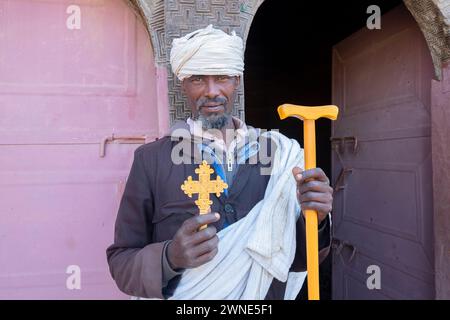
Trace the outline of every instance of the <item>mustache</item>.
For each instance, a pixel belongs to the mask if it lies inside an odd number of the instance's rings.
[[[224,97],[217,97],[213,98],[201,97],[196,103],[196,105],[197,109],[198,109],[205,106],[205,105],[210,103],[213,104],[221,104],[225,105],[228,103],[228,99]]]

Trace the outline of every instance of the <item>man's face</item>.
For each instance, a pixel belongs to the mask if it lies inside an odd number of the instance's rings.
[[[236,92],[240,82],[240,78],[235,76],[232,77],[224,75],[194,75],[183,80],[182,86],[183,90],[187,96],[194,120],[198,119],[202,121],[202,125],[204,129],[221,129],[230,121]]]

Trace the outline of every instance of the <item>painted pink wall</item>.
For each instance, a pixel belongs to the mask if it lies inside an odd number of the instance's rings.
[[[95,1],[79,0],[42,1],[28,0],[0,0],[0,299],[106,299],[129,298],[117,289],[108,272],[105,249],[112,242],[115,217],[134,151],[140,144],[120,143],[107,143],[104,157],[100,157],[100,144],[106,137],[146,136],[146,141],[152,141],[168,128],[166,69],[155,67],[150,40],[144,27],[122,0]],[[81,289],[68,290],[66,268],[71,265],[78,265],[81,271]],[[73,13],[66,12],[69,5],[79,5],[81,21],[80,29],[69,29],[66,23]]]

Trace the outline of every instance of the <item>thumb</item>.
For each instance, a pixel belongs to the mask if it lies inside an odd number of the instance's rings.
[[[303,170],[302,169],[298,167],[294,167],[292,170],[292,173],[294,177],[297,181],[301,179],[301,175],[300,177],[297,176],[302,174]]]

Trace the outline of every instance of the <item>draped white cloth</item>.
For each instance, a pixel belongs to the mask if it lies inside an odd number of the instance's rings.
[[[260,300],[264,299],[274,277],[283,282],[288,281],[285,295],[285,299],[294,299],[300,290],[306,276],[306,272],[294,273],[288,273],[294,258],[296,247],[296,221],[300,214],[300,208],[296,196],[296,184],[292,174],[292,167],[297,166],[303,169],[304,165],[303,151],[295,140],[287,138],[279,133],[271,131],[267,133],[277,145],[273,165],[272,173],[263,199],[243,218],[218,233],[219,240],[218,253],[211,261],[197,268],[189,269],[184,272],[175,292],[171,299],[231,299]]]
[[[242,76],[244,68],[244,53],[243,40],[234,31],[229,35],[221,30],[214,28],[210,25],[205,28],[197,30],[182,37],[173,40],[170,55],[170,61],[173,73],[181,80],[193,75],[217,75]]]

